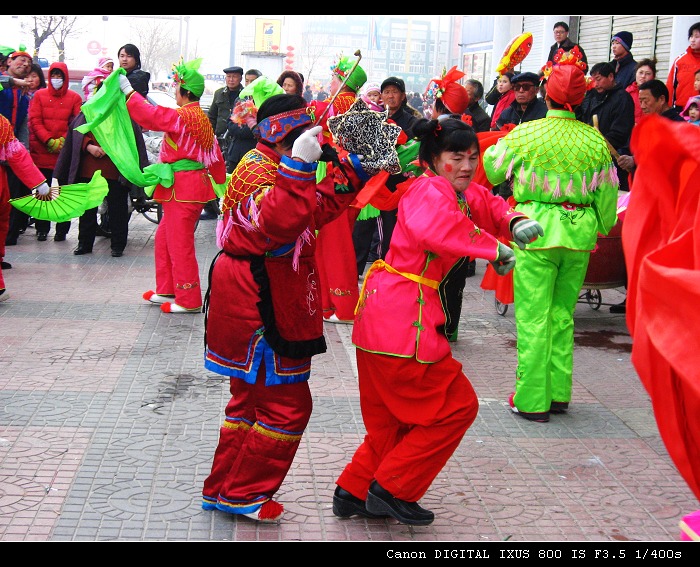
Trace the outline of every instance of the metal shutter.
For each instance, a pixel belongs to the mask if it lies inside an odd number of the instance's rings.
[[[579,27],[578,42],[585,52],[587,57],[589,68],[597,63],[610,61],[611,57],[610,47],[610,43],[612,32],[612,16],[580,16]]]
[[[544,20],[544,16],[540,15],[533,16],[523,16],[522,32],[529,32],[533,34],[533,45],[530,52],[521,65],[519,71],[522,72],[530,71],[538,74],[545,62],[548,52],[543,52],[543,44],[550,45],[554,40],[547,43],[543,40]],[[551,38],[551,29],[549,32]]]

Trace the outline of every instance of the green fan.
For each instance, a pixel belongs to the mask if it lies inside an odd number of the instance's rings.
[[[94,174],[90,182],[55,187],[51,187],[49,193],[43,196],[35,194],[9,200],[13,207],[36,219],[57,222],[62,222],[79,217],[88,209],[99,206],[108,192],[108,185],[98,169]]]

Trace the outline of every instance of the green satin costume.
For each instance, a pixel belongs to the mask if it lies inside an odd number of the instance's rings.
[[[484,152],[483,163],[489,181],[495,185],[508,179],[512,181],[517,210],[540,223],[545,234],[523,250],[515,249],[517,267],[513,270],[518,359],[514,403],[520,412],[548,413],[552,401],[569,402],[571,398],[573,367],[573,314],[587,270],[590,253],[596,246],[598,234],[606,235],[616,222],[618,180],[609,150],[602,135],[592,127],[576,120],[574,113],[563,110],[549,110],[546,118],[521,124]]]

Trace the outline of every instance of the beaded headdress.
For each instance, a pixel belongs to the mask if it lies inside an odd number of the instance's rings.
[[[443,70],[441,78],[433,78],[426,89],[426,93],[434,98],[440,98],[449,111],[456,114],[461,114],[465,112],[469,104],[469,96],[465,88],[457,82],[466,75],[463,72],[458,70],[455,65],[448,71]]]

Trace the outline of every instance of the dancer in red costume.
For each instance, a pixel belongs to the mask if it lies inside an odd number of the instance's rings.
[[[6,166],[10,167],[15,174],[27,187],[35,189],[37,194],[44,195],[50,193],[45,177],[32,160],[28,151],[15,136],[12,125],[4,116],[0,114],[0,259],[1,263],[0,272],[0,302],[7,300],[10,296],[6,290],[2,270],[11,268],[10,264],[4,261],[5,251],[5,240],[9,227],[9,219],[11,208],[9,201],[10,195],[7,179]]]
[[[329,322],[353,324],[354,310],[359,297],[357,266],[355,260],[355,251],[352,239],[352,232],[359,209],[349,206],[338,218],[324,226],[318,233],[316,254],[318,266],[324,319]],[[367,79],[366,73],[348,57],[341,57],[333,67],[330,88],[331,97],[337,93],[328,112],[328,117],[338,116],[346,112],[356,100],[358,90],[363,86]],[[333,176],[333,166],[329,164],[327,170],[322,163],[317,174],[317,179],[327,175]],[[330,133],[326,131],[323,137],[331,143]]]
[[[273,499],[289,471],[313,408],[309,386],[312,356],[326,351],[316,255],[316,231],[347,209],[355,192],[338,193],[337,183],[359,190],[368,177],[357,155],[349,153],[335,164],[335,174],[316,182],[317,161],[323,156],[318,136],[323,127],[308,128],[316,117],[300,95],[270,94],[268,77],[261,77],[249,85],[257,111],[258,145],[245,155],[232,174],[223,201],[223,217],[217,241],[223,250],[213,262],[206,305],[205,368],[230,378],[231,399],[227,405],[211,472],[203,484],[202,506],[206,511],[215,509],[265,522],[280,520],[284,507]]]
[[[225,162],[208,118],[199,105],[199,98],[204,90],[204,78],[198,71],[201,59],[174,65],[175,72],[177,109],[151,105],[144,97],[134,90],[125,75],[119,75],[120,87],[127,97],[127,109],[134,120],[145,129],[165,132],[159,158],[161,167],[169,169],[169,181],[163,181],[156,186],[152,197],[163,205],[163,217],[157,228],[155,239],[156,290],[144,293],[144,299],[160,306],[162,311],[168,313],[201,313],[202,294],[195,248],[194,231],[205,204],[216,198],[211,179],[220,184],[226,181]]]

